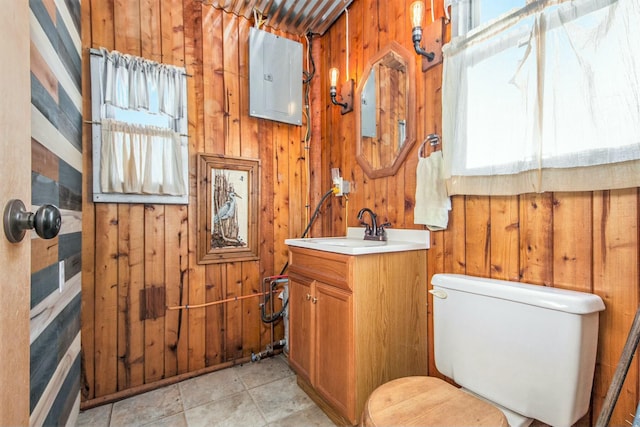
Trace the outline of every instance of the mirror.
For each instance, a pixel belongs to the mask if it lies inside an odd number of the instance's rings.
[[[369,178],[391,176],[395,174],[415,142],[415,97],[412,85],[415,80],[415,64],[409,51],[395,41],[389,45],[369,60],[364,70],[363,79],[358,86],[354,106],[356,121],[356,159]]]

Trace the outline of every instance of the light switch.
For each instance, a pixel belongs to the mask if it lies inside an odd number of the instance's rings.
[[[65,281],[65,261],[59,261],[59,292],[61,293],[63,290],[64,285]]]

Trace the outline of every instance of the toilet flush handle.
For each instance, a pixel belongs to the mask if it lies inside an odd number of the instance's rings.
[[[428,291],[433,295],[438,298],[445,299],[446,299],[448,295],[447,294],[445,291],[437,289],[433,289]]]

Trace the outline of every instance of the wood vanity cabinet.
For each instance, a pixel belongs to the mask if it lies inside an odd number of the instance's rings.
[[[365,401],[374,389],[387,381],[404,376],[427,374],[427,305],[426,250],[359,255],[347,255],[289,246],[289,361],[298,378],[298,383],[335,423],[355,426],[359,421]]]

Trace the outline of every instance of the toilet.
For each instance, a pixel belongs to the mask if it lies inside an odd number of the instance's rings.
[[[588,412],[595,365],[598,333],[599,313],[606,307],[598,295],[541,286],[454,274],[435,274],[432,279],[435,364],[439,372],[460,386],[456,387],[438,378],[416,376],[397,379],[381,385],[368,398],[362,414],[362,426],[377,427],[393,425],[416,426],[448,426],[474,425],[527,427],[534,419],[556,427],[571,426]]]

